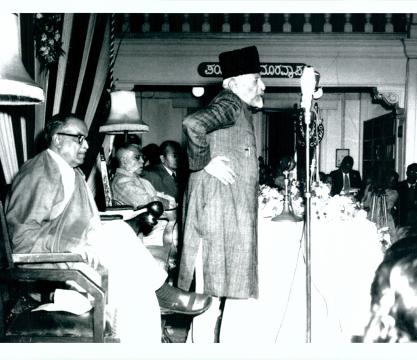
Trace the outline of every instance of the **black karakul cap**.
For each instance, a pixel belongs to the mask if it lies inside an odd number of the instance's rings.
[[[223,79],[236,76],[253,73],[260,73],[260,68],[259,55],[256,46],[247,47],[235,50],[221,53],[219,56],[220,65],[222,73]]]

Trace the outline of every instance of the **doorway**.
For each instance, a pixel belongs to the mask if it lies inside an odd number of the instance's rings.
[[[274,168],[282,157],[293,157],[295,148],[295,128],[293,110],[291,109],[280,110],[272,111],[267,113],[267,164]]]
[[[395,170],[395,155],[396,117],[392,112],[384,115],[365,121],[363,127],[363,179],[370,178],[376,175],[376,170],[382,168]]]

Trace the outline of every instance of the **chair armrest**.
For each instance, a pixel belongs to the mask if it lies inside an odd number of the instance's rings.
[[[106,209],[107,210],[103,212],[99,212],[101,218],[104,217],[104,220],[112,220],[107,217],[113,216],[117,216],[118,219],[128,220],[132,219],[141,214],[147,212],[146,208],[137,209],[133,209],[131,206],[130,208],[124,209],[117,209],[119,208],[114,209],[110,208]]]
[[[54,264],[77,263],[85,263],[84,259],[80,254],[72,253],[41,253],[19,254],[12,254],[13,263],[16,265],[39,264]],[[107,295],[108,283],[108,273],[106,268],[101,265],[99,265],[95,271],[100,278],[99,284]],[[88,280],[96,284],[98,280],[95,281],[93,280],[94,276],[89,275],[85,273],[78,269]],[[52,269],[47,269],[56,271],[58,268]],[[37,269],[30,268],[30,270],[35,270]],[[82,286],[81,284],[78,285]]]
[[[100,214],[100,219],[101,221],[105,221],[122,220],[123,218],[123,216],[119,214],[111,215],[104,214]]]
[[[12,257],[14,264],[25,264],[44,263],[48,263],[71,262],[84,262],[84,260],[80,254],[72,253],[37,253],[23,254],[19,254],[13,253]]]
[[[10,281],[14,280],[25,281],[31,281],[36,280],[60,282],[70,281],[74,281],[78,283],[89,293],[95,298],[104,300],[104,291],[94,282],[79,270],[71,269],[53,269],[14,268],[10,269],[5,269],[0,272],[0,279],[4,281]]]
[[[104,211],[110,211],[127,210],[134,209],[134,207],[129,205],[115,205],[111,206],[107,206]]]

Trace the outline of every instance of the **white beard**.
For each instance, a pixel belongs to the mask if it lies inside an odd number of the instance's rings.
[[[253,98],[247,99],[241,96],[239,96],[243,102],[253,107],[259,108],[263,108],[263,97],[260,95],[258,95]]]
[[[253,100],[251,105],[257,108],[263,108],[264,103],[263,100],[262,96],[256,96],[254,100]]]

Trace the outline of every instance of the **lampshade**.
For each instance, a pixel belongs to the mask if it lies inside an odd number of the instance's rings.
[[[110,114],[105,124],[100,127],[99,132],[104,132],[110,134],[139,133],[149,132],[149,126],[141,120],[139,114],[136,102],[135,92],[122,90],[118,90],[110,93],[111,99],[111,105]]]
[[[0,14],[0,46],[2,47],[0,55],[0,105],[30,105],[40,103],[45,100],[43,89],[36,84],[27,72],[21,60],[21,51],[18,21],[18,14]]]

